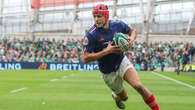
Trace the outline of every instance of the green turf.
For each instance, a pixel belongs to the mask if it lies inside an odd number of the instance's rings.
[[[50,71],[28,70],[24,70],[20,71],[0,71],[0,110],[118,110],[115,105],[115,104],[111,97],[111,93],[102,80],[98,71]],[[176,83],[160,77],[155,75],[150,72],[139,72],[140,77],[145,86],[154,93],[157,99],[162,110],[195,110],[195,90]],[[141,97],[135,90],[125,83],[125,88],[126,86],[128,92],[129,98],[127,102],[125,102],[127,109],[125,110],[150,110],[144,103]],[[193,82],[195,79],[194,72],[190,77],[183,75],[178,76],[182,79],[187,83]],[[16,89],[24,88],[24,87],[28,89],[15,93],[9,92]],[[161,73],[165,75],[175,74],[176,73]],[[59,79],[54,82],[51,82],[52,79]]]
[[[195,86],[195,72],[180,72],[180,74],[178,74],[175,72],[158,72],[160,73],[167,76],[175,79],[181,81],[192,85]]]

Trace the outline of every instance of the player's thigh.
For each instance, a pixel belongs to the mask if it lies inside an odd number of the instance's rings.
[[[136,69],[132,67],[132,68],[127,69],[127,70],[124,75],[124,80],[128,82],[131,86],[135,87],[137,85],[141,84],[141,82],[138,74],[136,70],[134,70]]]
[[[115,73],[117,72],[113,72],[109,74],[103,74],[103,78],[106,85],[116,94],[122,93],[121,92],[123,89],[123,78],[122,78]]]

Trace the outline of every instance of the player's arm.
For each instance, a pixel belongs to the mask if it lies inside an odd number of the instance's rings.
[[[128,34],[129,36],[129,38],[128,38],[130,41],[130,46],[132,46],[134,41],[136,38],[136,30],[133,28],[131,28]]]
[[[87,63],[98,60],[99,59],[108,54],[108,51],[104,50],[96,53],[89,53],[83,50],[83,60],[86,64]]]
[[[86,49],[83,49],[83,61],[86,63],[98,60],[99,59],[106,55],[110,54],[111,53],[117,53],[121,52],[121,49],[117,46],[113,46],[112,47],[111,42],[109,42],[107,47],[101,51],[96,53],[90,53],[84,50]]]
[[[129,35],[130,35],[132,40],[135,40],[136,38],[136,30],[133,28],[132,27],[129,33]]]
[[[129,46],[131,47],[133,43],[136,38],[136,30],[135,29],[130,27],[125,23],[121,21],[120,24],[121,22],[121,28],[123,29],[123,33],[127,35],[127,39],[128,38],[130,42],[129,43],[130,45]]]

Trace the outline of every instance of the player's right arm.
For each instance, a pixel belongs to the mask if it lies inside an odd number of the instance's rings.
[[[108,46],[104,49],[101,51],[95,53],[94,50],[95,44],[93,38],[89,36],[85,36],[84,40],[83,49],[82,48],[83,54],[83,60],[86,64],[87,63],[98,60],[99,59],[106,55],[110,54],[111,53],[117,53],[121,52],[121,49],[117,46],[112,46],[110,41],[109,43],[108,41]]]
[[[83,49],[83,61],[86,63],[93,61],[95,61],[101,58],[106,55],[110,54],[111,53],[118,53],[122,52],[120,48],[117,46],[113,46],[112,47],[111,42],[109,42],[107,48],[106,48],[99,52],[95,53],[90,53],[85,51],[85,49]]]
[[[109,52],[104,50],[96,53],[92,53],[86,52],[83,48],[83,60],[86,64],[87,63],[98,60],[99,59],[108,54],[109,54]]]

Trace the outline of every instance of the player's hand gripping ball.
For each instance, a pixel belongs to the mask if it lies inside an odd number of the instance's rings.
[[[124,52],[128,51],[129,49],[129,41],[126,36],[122,33],[116,33],[114,36],[113,40],[115,45],[119,46],[122,50]]]

